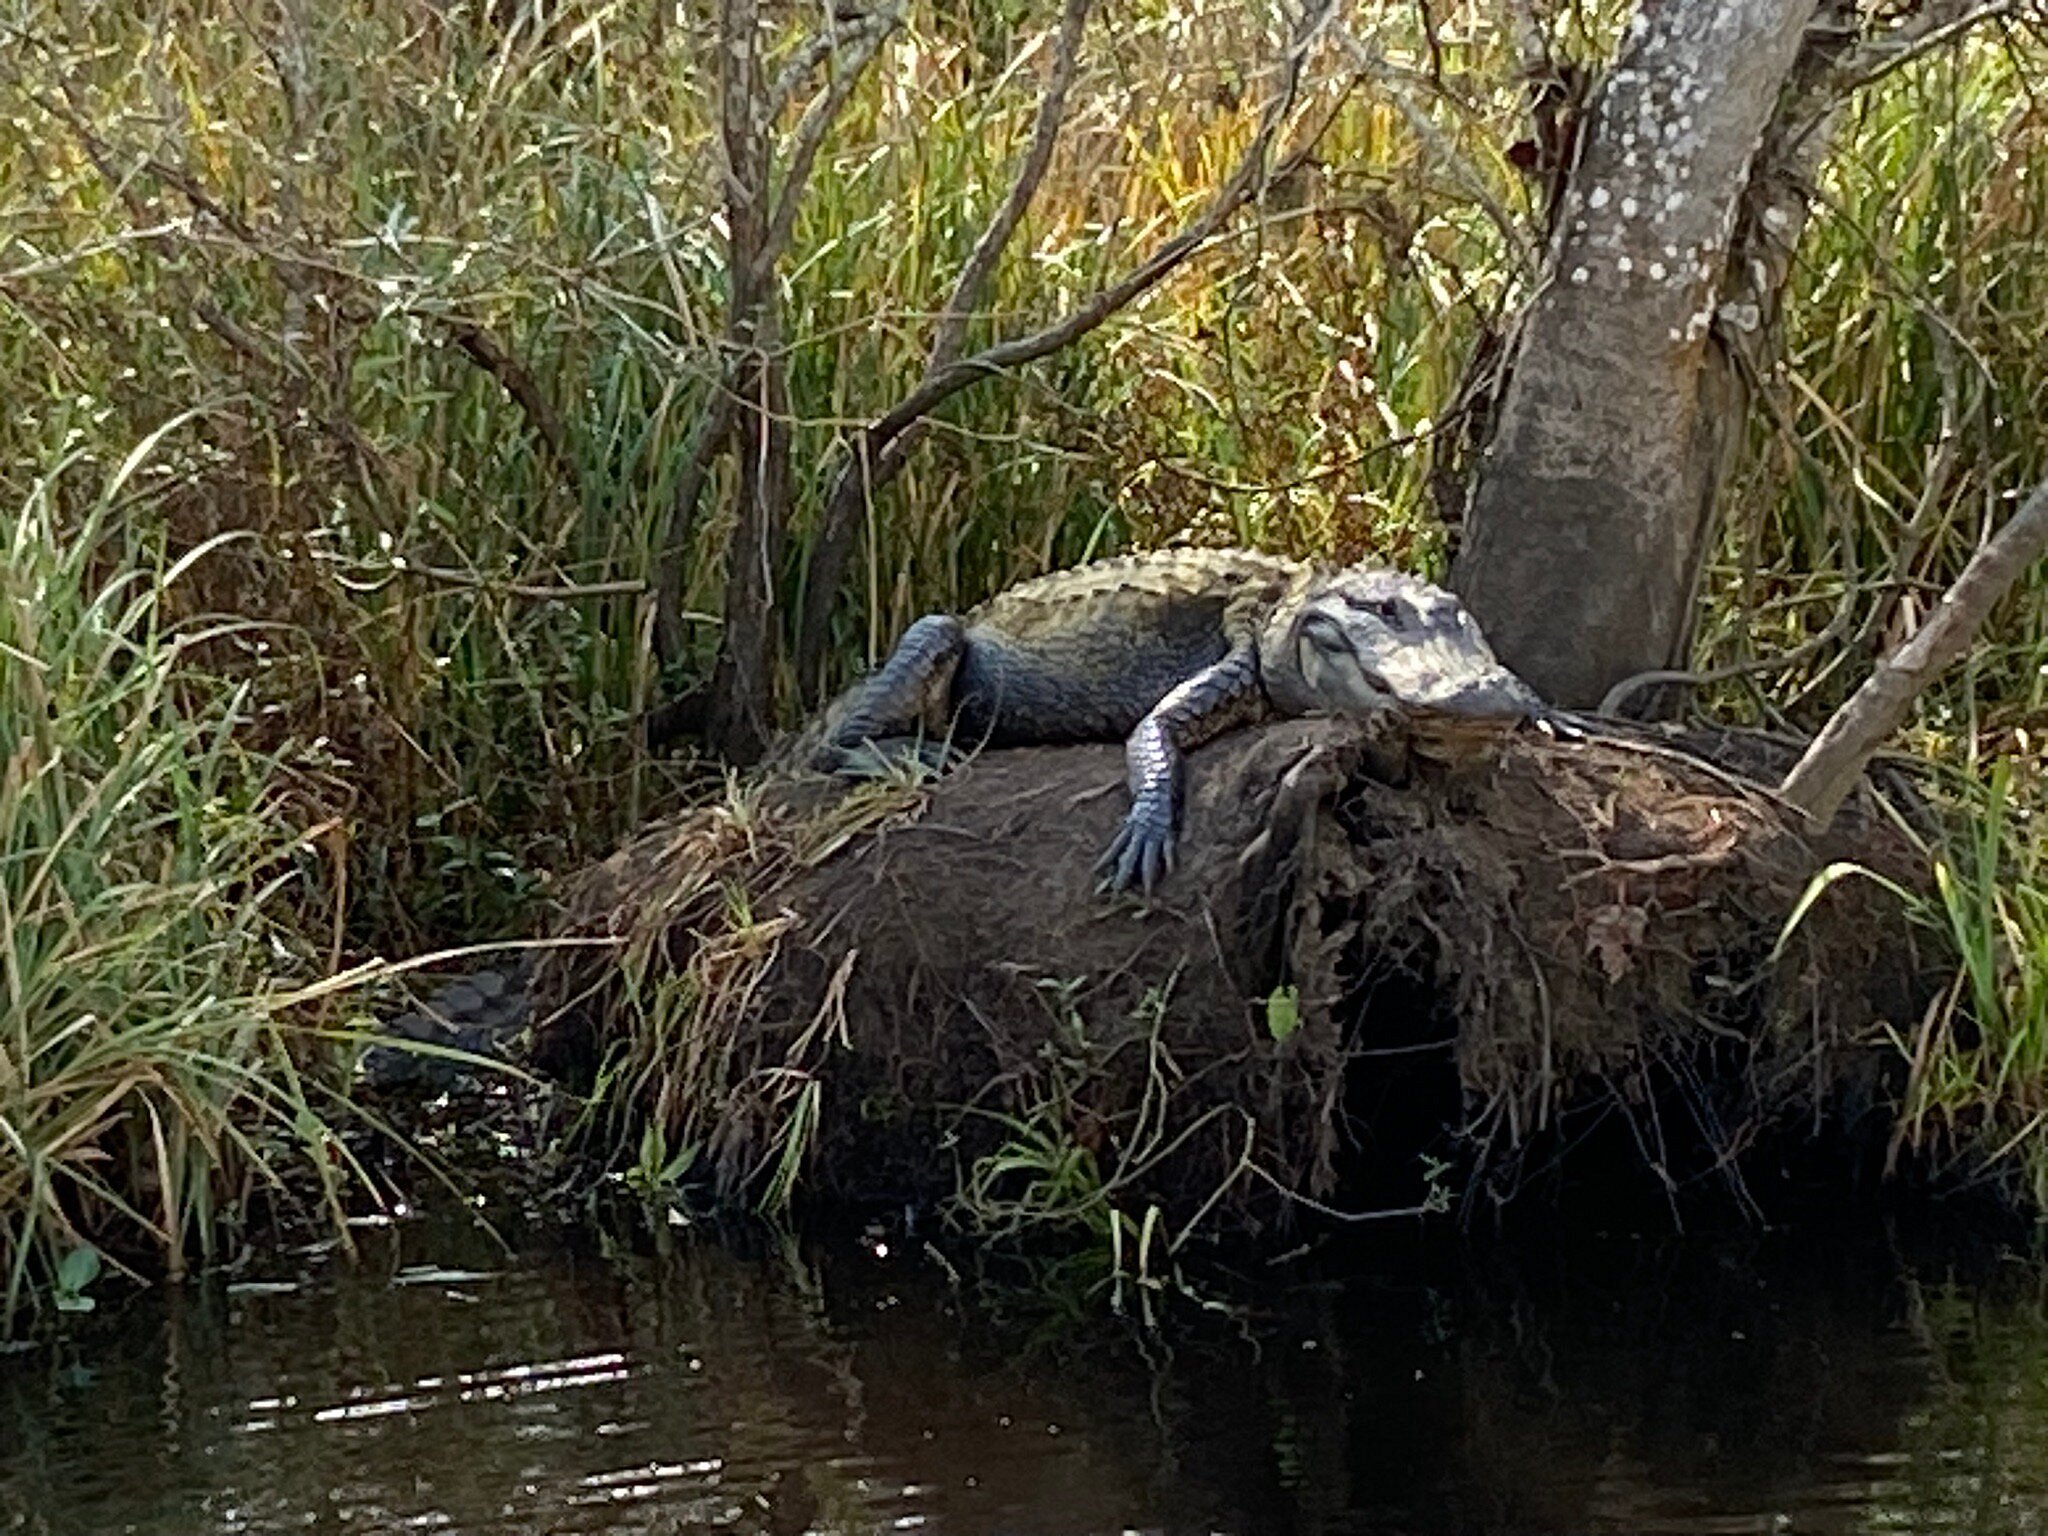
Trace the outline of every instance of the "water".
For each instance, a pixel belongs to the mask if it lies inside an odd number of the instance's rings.
[[[667,1258],[545,1255],[506,1266],[487,1249],[428,1232],[403,1234],[356,1266],[316,1265],[297,1289],[193,1286],[120,1305],[57,1348],[0,1358],[0,1529],[49,1536],[208,1536],[212,1533],[934,1532],[939,1533],[1479,1533],[2034,1532],[2048,1530],[2048,1285],[2017,1260],[1905,1262],[1872,1233],[1689,1244],[1590,1238],[1507,1254],[1458,1247],[1348,1259],[1339,1277],[1270,1284],[1257,1315],[1238,1321],[1173,1303],[1157,1330],[1014,1300],[999,1315],[955,1297],[932,1264],[839,1242],[799,1262],[699,1243]]]

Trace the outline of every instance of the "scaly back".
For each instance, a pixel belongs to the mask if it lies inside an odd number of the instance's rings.
[[[1138,555],[1112,558],[1028,580],[997,594],[965,615],[967,627],[1029,643],[1051,633],[1069,634],[1078,629],[1156,633],[1184,627],[1175,617],[1243,612],[1252,623],[1312,570],[1301,562],[1237,549],[1171,549]]]

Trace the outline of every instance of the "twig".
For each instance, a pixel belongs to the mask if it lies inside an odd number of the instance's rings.
[[[900,22],[900,12],[892,8],[873,14],[837,40],[852,43],[851,56],[842,64],[827,87],[806,108],[795,129],[783,179],[763,243],[755,258],[755,282],[763,291],[792,234],[796,214],[825,137],[839,117],[854,88],[881,45]]]
[[[769,89],[764,111],[756,115],[753,101],[753,37],[759,7],[745,3],[722,15],[720,47],[731,75],[721,87],[721,128],[731,244],[727,262],[734,275],[725,339],[727,358],[695,427],[672,495],[659,546],[656,615],[656,653],[671,661],[684,650],[685,550],[711,471],[730,442],[742,405],[756,411],[760,391],[747,388],[763,367],[781,365],[772,353],[773,327],[763,324],[765,307],[773,303],[773,272],[791,237],[796,216],[823,141],[878,48],[900,22],[900,9],[891,6],[842,31],[829,25],[803,44]],[[795,130],[779,194],[764,219],[771,152],[767,136],[773,121],[808,76],[849,42],[853,52],[828,85],[806,108]]]
[[[1907,20],[1882,33],[1864,38],[1837,59],[1827,86],[1837,95],[1863,88],[1926,53],[1943,46],[1984,21],[2009,16],[2019,9],[2015,0],[1931,0]]]
[[[1430,61],[1430,78],[1439,89],[1444,86],[1444,58],[1436,23],[1429,0],[1416,0],[1417,7]]]
[[[1918,631],[1886,657],[1858,690],[1833,715],[1779,788],[1781,798],[1804,811],[1824,830],[1886,738],[1903,722],[1916,699],[1934,679],[1960,658],[1994,606],[2035,562],[2048,554],[2048,482],[2037,487],[2007,523],[1977,551]]]
[[[892,449],[928,414],[963,389],[1062,350],[1141,297],[1203,248],[1241,205],[1256,196],[1264,184],[1273,143],[1296,102],[1307,57],[1332,17],[1336,0],[1315,0],[1294,30],[1284,62],[1282,83],[1264,107],[1256,132],[1228,178],[1198,214],[1133,270],[1040,331],[1003,341],[925,373],[916,389],[856,437],[841,488],[837,485],[822,518],[809,578],[818,606],[807,596],[807,612],[828,612],[848,558],[855,515],[871,496],[899,470],[906,457]],[[820,626],[810,626],[800,654],[817,652]]]
[[[444,321],[453,345],[499,385],[517,403],[541,439],[546,455],[579,503],[585,495],[581,469],[568,450],[567,435],[560,417],[524,362],[509,352],[489,331],[471,321],[449,318]]]
[[[1492,192],[1440,127],[1416,103],[1403,87],[1403,71],[1392,66],[1368,41],[1341,27],[1336,37],[1362,75],[1384,86],[1413,133],[1431,153],[1450,167],[1453,178],[1501,233],[1504,243],[1514,251],[1526,270],[1534,271],[1540,266],[1541,254],[1526,231]]]
[[[1624,703],[1645,688],[1661,685],[1683,685],[1697,688],[1752,675],[1786,669],[1803,662],[1839,638],[1846,629],[1850,610],[1845,603],[1827,626],[1790,650],[1773,655],[1735,662],[1707,670],[1655,669],[1637,673],[1616,683],[1602,698],[1594,713],[1599,716],[1618,716]]]
[[[1838,102],[1920,57],[1951,42],[1981,22],[2008,17],[2018,9],[2016,0],[1929,0],[1905,20],[1883,32],[1867,36],[1844,50],[1809,94],[1811,103],[1803,118],[1786,136],[1785,143],[1795,147],[1829,120]]]
[[[1351,1224],[1373,1221],[1440,1214],[1447,1208],[1445,1200],[1439,1195],[1433,1195],[1415,1206],[1373,1210],[1351,1211],[1335,1207],[1289,1187],[1265,1169],[1254,1163],[1247,1165],[1245,1170],[1268,1184],[1286,1199],[1331,1219]]]
[[[563,601],[610,596],[638,596],[646,591],[649,583],[640,579],[624,579],[588,583],[555,585],[495,580],[479,574],[458,569],[423,565],[393,559],[392,566],[396,573],[415,575],[447,584],[496,594],[541,601]],[[687,612],[678,616],[688,622],[715,623],[717,617],[707,614]]]

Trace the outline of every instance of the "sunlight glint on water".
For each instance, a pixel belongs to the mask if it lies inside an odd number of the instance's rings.
[[[138,1300],[54,1349],[0,1358],[0,1531],[52,1536],[315,1532],[928,1532],[1517,1533],[2041,1532],[2048,1526],[2048,1307],[2032,1270],[1993,1266],[1994,1292],[1911,1278],[1882,1249],[1788,1241],[1730,1249],[1585,1242],[1563,1254],[1382,1264],[1278,1296],[1241,1331],[1186,1315],[1149,1341],[1112,1323],[1058,1324],[1053,1310],[996,1323],[908,1264],[834,1252],[813,1272],[705,1246],[668,1262],[547,1259],[434,1284],[395,1284],[403,1270],[318,1275],[296,1289],[195,1287]]]

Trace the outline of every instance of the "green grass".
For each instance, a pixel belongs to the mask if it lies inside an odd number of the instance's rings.
[[[308,1144],[314,1100],[261,996],[270,970],[524,932],[557,872],[701,788],[702,775],[646,755],[637,717],[709,668],[729,520],[715,483],[687,545],[691,649],[665,678],[649,646],[659,530],[717,361],[725,281],[704,9],[453,5],[96,6],[0,0],[10,67],[0,70],[0,504],[19,509],[3,671],[9,1031],[6,1122],[47,1150],[0,1177],[14,1291],[124,1222],[176,1264],[262,1167],[248,1112]],[[1399,73],[1341,97],[1313,163],[1181,274],[1066,354],[960,395],[871,517],[836,620],[834,672],[848,676],[921,611],[967,604],[1023,573],[1177,537],[1439,567],[1447,544],[1433,482],[1468,361],[1527,289],[1537,194],[1507,158],[1526,125],[1515,49],[1493,5],[1436,4],[1441,88],[1413,6],[1389,2],[1352,15]],[[2048,75],[2048,47],[2019,30],[1935,55],[1890,78],[1847,113],[1794,274],[1784,361],[1763,379],[1700,629],[1699,662],[1756,667],[1708,696],[1719,712],[1812,725],[1966,558],[2006,494],[2048,470],[2037,403],[2048,390],[2048,123],[2025,84]],[[1052,14],[916,0],[830,140],[779,276],[799,483],[783,609],[794,610],[834,441],[914,382],[937,309],[1028,136],[1044,56],[1011,65]],[[1200,201],[1252,129],[1269,17],[1231,4],[1144,4],[1092,22],[1064,145],[972,328],[977,342],[1042,324],[1140,257]],[[1962,850],[1972,927],[2003,958],[1971,970],[1955,1004],[1997,1048],[1942,1079],[1939,1116],[1957,1142],[2031,1158],[2041,1138],[2038,783],[1975,806]],[[1996,758],[2038,758],[2048,707],[2048,572],[2012,599],[1966,669],[1924,702],[1908,744],[1979,784]],[[561,421],[554,448],[504,387],[450,344],[462,324],[482,325],[519,362]],[[1558,20],[1566,52],[1596,57],[1619,11],[1596,4]],[[139,1111],[107,1122],[93,1106],[118,1085]],[[203,403],[120,477],[132,447]],[[159,1153],[148,1109],[187,1138]]]
[[[250,686],[209,676],[201,658],[238,622],[167,624],[165,599],[220,552],[216,542],[168,559],[158,538],[132,531],[149,505],[148,469],[196,425],[187,419],[140,446],[73,515],[61,505],[99,470],[74,454],[45,476],[15,513],[0,566],[0,1334],[45,1290],[71,1309],[91,1305],[86,1286],[104,1261],[173,1275],[212,1256],[228,1215],[280,1187],[285,1161],[336,1211],[343,1158],[328,1127],[314,1048],[278,1021],[268,994],[272,977],[301,961],[305,915],[290,903],[302,857],[282,766],[238,743],[255,703]]]
[[[1951,1177],[2000,1183],[2034,1210],[2048,1211],[2048,976],[2048,853],[2040,832],[2038,809],[2013,803],[2013,773],[2004,763],[1994,769],[1967,823],[1967,833],[1936,862],[1937,893],[1923,917],[1951,942],[1960,959],[1954,982],[1907,1046],[1911,1069],[1898,1135],[1901,1143],[1937,1161]]]

